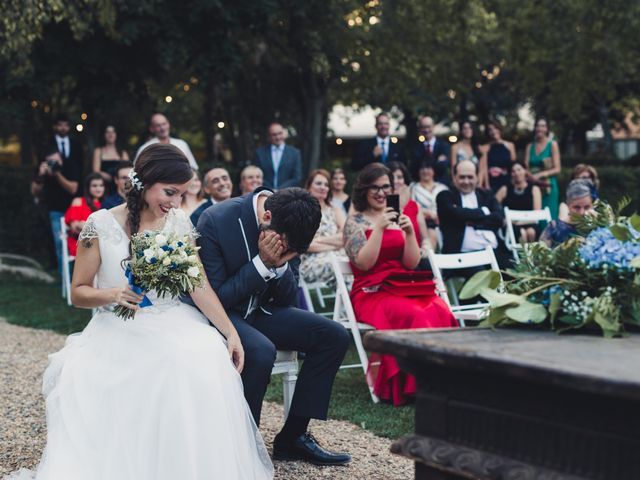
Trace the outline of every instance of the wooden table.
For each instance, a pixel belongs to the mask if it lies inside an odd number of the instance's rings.
[[[471,329],[378,331],[366,335],[364,342],[367,349],[396,356],[402,369],[416,376],[418,388],[416,399],[415,433],[394,442],[391,451],[416,460],[416,479],[590,479],[623,480],[640,479],[640,335],[635,334],[623,339],[609,339],[583,334],[560,335],[550,332],[512,329]]]

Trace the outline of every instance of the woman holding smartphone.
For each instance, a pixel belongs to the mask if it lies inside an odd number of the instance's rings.
[[[354,274],[354,284],[350,295],[357,318],[379,329],[401,329],[458,326],[447,305],[436,295],[430,272],[420,272],[414,271],[420,260],[420,251],[413,224],[407,215],[399,213],[390,207],[387,200],[394,190],[390,170],[380,162],[367,165],[360,173],[353,188],[352,204],[356,213],[349,216],[345,225],[345,249],[350,260]],[[371,358],[367,378],[379,398],[397,405],[405,404],[407,397],[415,394],[416,386],[414,378],[401,372],[394,357],[386,355],[378,356],[374,354]]]

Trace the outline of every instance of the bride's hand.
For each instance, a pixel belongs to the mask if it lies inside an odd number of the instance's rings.
[[[238,373],[242,372],[244,364],[244,351],[239,337],[236,331],[227,337],[227,347],[232,361]]]
[[[134,293],[127,284],[121,287],[117,287],[112,289],[112,302],[110,303],[115,303],[119,305],[124,306],[133,310],[137,310],[140,308],[137,304],[141,303],[144,297],[143,295]]]

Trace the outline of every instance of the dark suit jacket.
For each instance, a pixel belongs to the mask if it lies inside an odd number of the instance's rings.
[[[424,144],[420,142],[415,145],[413,151],[413,155],[411,160],[410,171],[415,181],[419,180],[419,172],[420,166],[424,163],[428,163],[434,165],[435,176],[435,180],[450,185],[449,177],[450,178],[449,170],[450,156],[450,146],[449,142],[436,138],[431,156],[427,156]],[[443,154],[447,160],[438,160]]]
[[[498,231],[503,225],[504,217],[502,208],[491,191],[476,189],[476,195],[479,208],[473,209],[461,207],[462,198],[459,190],[453,189],[440,192],[436,199],[439,221],[439,225],[443,238],[442,253],[460,253],[466,225],[472,225],[477,229],[491,230],[495,233],[499,243],[501,242]],[[490,212],[489,216],[484,213],[481,207],[487,207]]]
[[[69,151],[66,157],[63,157],[59,150],[59,147],[54,136],[51,136],[47,143],[41,148],[39,161],[44,161],[46,156],[56,152],[60,153],[63,161],[61,173],[67,180],[78,182],[78,188],[75,194],[71,194],[60,185],[56,178],[49,176],[45,177],[43,192],[43,198],[46,206],[49,211],[59,211],[63,212],[67,209],[74,197],[82,195],[83,171],[84,154],[82,144],[73,138],[69,136]]]
[[[369,139],[363,140],[358,144],[354,157],[352,159],[351,168],[355,171],[359,171],[367,165],[376,162],[382,162],[381,157],[375,158],[372,152],[377,144],[377,136]],[[398,143],[392,143],[390,140],[386,164],[393,161],[405,162],[404,152]]]
[[[294,147],[285,144],[278,170],[278,181],[277,188],[280,189],[290,187],[300,187],[302,179],[301,151]],[[260,147],[256,150],[253,164],[259,167],[263,172],[263,186],[270,188],[274,188],[274,174],[273,163],[271,153],[271,145]]]
[[[262,311],[269,312],[269,306],[294,306],[297,301],[297,262],[292,260],[282,278],[266,281],[260,274],[251,260],[258,254],[258,239],[259,233],[253,205],[253,196],[266,188],[258,188],[254,192],[241,197],[232,198],[214,205],[201,214],[197,227],[199,234],[198,244],[201,248],[200,255],[209,281],[227,312],[234,312],[245,318],[249,315],[249,308],[252,297]],[[184,298],[187,303],[193,304],[190,298]]]

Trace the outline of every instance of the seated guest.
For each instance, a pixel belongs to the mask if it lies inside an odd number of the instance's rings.
[[[258,167],[253,165],[249,165],[242,170],[240,174],[240,179],[239,186],[241,195],[245,195],[252,192],[257,188],[263,186],[263,174],[262,170]]]
[[[585,179],[590,181],[592,186],[592,198],[594,201],[599,198],[599,193],[600,181],[596,169],[592,166],[582,163],[575,166],[571,178],[572,180],[577,179]],[[566,203],[562,202],[559,206],[559,212],[558,217],[566,221],[569,217],[569,209]]]
[[[528,182],[529,175],[523,162],[517,161],[511,165],[510,172],[510,183],[500,188],[496,194],[496,198],[503,206],[513,210],[540,210],[542,207],[542,193],[538,186]],[[517,228],[515,229],[516,239],[524,243],[535,242],[538,234],[538,224],[528,224],[516,223]]]
[[[399,195],[401,212],[411,220],[418,242],[421,248],[421,255],[425,258],[427,249],[430,245],[429,238],[425,222],[422,220],[424,215],[419,204],[411,198],[410,179],[410,175],[408,169],[403,163],[397,162],[392,162],[388,165],[392,175],[394,192]]]
[[[345,191],[347,183],[345,172],[342,168],[336,168],[331,173],[331,180],[330,184],[331,192],[331,200],[332,206],[338,207],[342,209],[346,215],[349,210],[351,203],[350,197]]]
[[[69,228],[67,239],[68,248],[70,256],[75,256],[77,252],[77,247],[78,237],[86,222],[91,213],[101,208],[101,200],[105,191],[105,183],[104,179],[100,173],[94,172],[85,178],[83,191],[85,192],[83,197],[74,198],[69,207],[65,213],[65,222]]]
[[[375,163],[366,166],[360,173],[353,188],[352,203],[356,213],[349,216],[345,225],[345,249],[352,265],[354,276],[351,298],[356,317],[378,329],[391,329],[453,327],[458,324],[444,301],[435,294],[433,282],[418,275],[414,271],[420,260],[420,252],[412,222],[405,214],[398,215],[391,208],[387,208],[387,195],[393,192],[391,173],[383,164]],[[416,390],[415,378],[400,371],[394,356],[381,355],[379,367],[373,368],[377,360],[375,355],[370,358],[368,379],[378,397],[395,405],[403,404]],[[410,279],[402,281],[402,277],[417,276],[413,284]],[[402,288],[411,285],[413,289]]]
[[[129,161],[121,161],[115,169],[113,179],[116,189],[112,194],[106,197],[102,203],[102,208],[109,209],[122,204],[126,201],[126,194],[129,178],[129,174],[134,165]]]
[[[571,214],[582,216],[591,212],[593,208],[592,185],[590,180],[582,179],[577,179],[571,181],[567,187],[566,194],[566,203],[568,206],[569,216],[565,219],[559,219],[551,221],[542,233],[540,237],[541,241],[552,247],[564,242],[577,233],[576,229],[572,222]]]
[[[404,155],[398,143],[394,143],[390,136],[390,116],[385,113],[380,113],[375,118],[375,128],[377,133],[375,137],[363,140],[359,143],[352,159],[351,168],[354,170],[359,171],[367,165],[376,162],[387,164],[392,161],[397,161],[404,162]]]
[[[469,160],[464,160],[454,165],[452,189],[443,191],[437,196],[438,217],[443,238],[442,253],[456,253],[482,250],[489,246],[493,248],[501,268],[505,268],[509,266],[511,258],[498,236],[498,230],[503,226],[504,218],[502,208],[491,191],[478,189],[478,166]]]
[[[419,169],[419,181],[413,184],[411,188],[411,198],[416,201],[421,208],[425,223],[427,227],[427,235],[432,249],[436,250],[437,244],[437,230],[439,222],[436,201],[437,195],[441,192],[448,189],[446,185],[435,181],[435,172],[433,162],[424,162]]]
[[[334,284],[335,280],[329,258],[329,252],[343,250],[343,229],[346,218],[342,208],[331,206],[330,175],[326,170],[313,170],[308,177],[305,187],[310,194],[319,201],[322,215],[320,225],[306,253],[301,255],[300,274],[306,283],[323,282],[330,286]]]
[[[194,226],[197,225],[200,215],[209,207],[230,198],[232,193],[233,188],[230,175],[226,169],[219,167],[215,167],[208,170],[204,173],[203,190],[209,197],[206,201],[193,211],[190,217],[191,222]]]
[[[117,134],[115,129],[112,125],[105,127],[104,136],[104,145],[94,148],[92,166],[93,172],[97,172],[101,174],[105,180],[106,185],[111,187],[115,186],[116,176],[116,170],[123,161],[129,161],[129,157],[127,152],[119,147],[117,143]]]
[[[204,192],[202,188],[202,182],[199,174],[197,170],[193,169],[193,177],[182,199],[181,208],[185,213],[189,217],[196,209],[208,201],[204,197]]]
[[[269,188],[276,189],[281,189],[291,187],[299,187],[302,179],[302,167],[300,150],[285,143],[286,133],[283,125],[278,122],[272,122],[268,128],[268,135],[269,145],[263,146],[258,148],[255,153],[253,164],[259,167],[264,174],[264,185]]]

